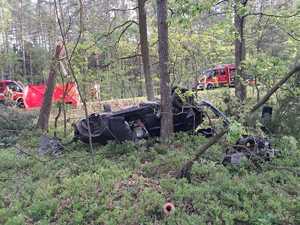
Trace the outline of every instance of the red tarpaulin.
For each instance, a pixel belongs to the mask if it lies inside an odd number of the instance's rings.
[[[64,101],[66,104],[70,104],[75,107],[76,107],[80,104],[79,95],[77,89],[76,84],[72,82],[73,83],[67,83],[64,89],[63,85],[59,84],[56,85],[54,91],[52,98],[53,102],[62,102],[64,91],[65,89],[65,96]],[[29,85],[25,87],[23,98],[24,98],[24,102],[25,108],[37,108],[42,106],[43,101],[43,97],[46,89],[46,85]]]

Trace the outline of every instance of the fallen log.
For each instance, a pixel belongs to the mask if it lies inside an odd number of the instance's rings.
[[[215,144],[228,132],[228,128],[223,130],[213,137],[206,143],[200,147],[199,152],[195,155],[193,159],[190,160],[186,163],[183,166],[177,174],[176,178],[178,179],[183,178],[187,178],[188,181],[191,182],[191,170],[193,165],[195,161],[199,160],[199,159],[211,146]]]
[[[300,72],[300,65],[299,65],[295,67],[285,76],[269,90],[266,94],[257,104],[253,106],[250,112],[251,113],[255,112],[258,109],[269,100],[270,97],[291,77],[298,72]]]

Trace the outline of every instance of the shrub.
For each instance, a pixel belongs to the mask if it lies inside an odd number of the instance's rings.
[[[36,114],[32,112],[26,112],[18,110],[18,109],[0,106],[0,146],[7,146],[14,145],[17,141],[17,139],[21,133],[25,132],[32,129],[34,126],[34,121],[36,117]]]

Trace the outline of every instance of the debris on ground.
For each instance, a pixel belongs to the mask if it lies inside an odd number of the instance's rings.
[[[46,135],[42,135],[40,139],[40,142],[38,150],[38,154],[41,155],[59,156],[60,155],[63,153],[64,148],[59,139],[55,137],[50,137]]]
[[[223,161],[222,160],[223,165],[229,165],[227,164],[236,165],[240,165],[243,160],[250,160],[253,162],[265,161],[269,161],[273,158],[278,155],[279,151],[271,147],[271,142],[265,138],[256,136],[242,136],[236,143],[236,144],[228,148],[226,151]]]

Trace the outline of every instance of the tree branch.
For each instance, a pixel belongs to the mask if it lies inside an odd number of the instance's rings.
[[[243,16],[244,18],[248,16],[258,16],[256,15],[269,17],[280,18],[289,18],[294,17],[300,14],[300,11],[298,11],[293,14],[289,15],[281,15],[269,14],[261,12],[254,12],[246,14]]]
[[[104,38],[106,38],[113,34],[114,32],[120,28],[126,26],[127,28],[130,23],[130,27],[133,23],[134,24],[138,25],[139,24],[135,21],[133,20],[129,20],[115,27],[110,31],[104,34],[95,40],[95,43],[84,49],[85,51],[95,46],[97,43],[98,42]],[[125,29],[127,30],[126,27]]]
[[[128,9],[124,9],[114,8],[107,10],[106,13],[118,11],[120,12],[133,11],[138,9],[138,6],[136,6],[136,7]]]
[[[300,41],[300,39],[298,38],[297,37],[297,36],[300,37],[297,35],[285,30],[285,29],[279,26],[277,26],[280,30],[287,34],[288,36],[297,41]]]
[[[80,31],[77,38],[75,45],[71,52],[70,57],[70,61],[71,61],[74,55],[76,49],[77,49],[79,42],[81,39],[82,33],[84,32],[83,17],[83,4],[81,0],[79,0],[80,8],[79,12],[80,18],[79,16],[80,20]]]
[[[297,37],[293,34],[287,31],[286,30],[287,35],[293,39],[297,41],[300,41],[300,39],[299,38],[295,38]]]
[[[255,112],[258,109],[266,102],[267,102],[272,95],[285,83],[288,79],[296,73],[300,72],[300,65],[299,65],[294,68],[284,77],[270,89],[270,90],[257,104],[253,106],[250,112],[251,113]]]
[[[139,54],[136,54],[132,55],[121,57],[117,59],[114,61],[112,61],[102,66],[101,65],[101,69],[105,68],[115,63],[120,60],[124,60],[133,58],[137,57],[141,57],[143,55]]]
[[[137,24],[135,21],[134,20],[134,22],[132,21],[132,22],[127,25],[122,31],[119,36],[116,42],[115,41],[115,46],[119,43],[122,37],[125,33],[132,25],[133,24],[134,24],[134,23],[135,22]]]
[[[63,41],[63,45],[65,49],[65,53],[68,66],[71,74],[77,86],[78,93],[81,100],[82,101],[86,119],[87,121],[87,125],[89,137],[89,141],[90,149],[92,157],[93,164],[95,167],[95,156],[92,141],[91,129],[89,121],[88,112],[87,106],[85,98],[84,98],[80,88],[79,82],[75,74],[75,73],[67,47],[66,39],[63,30],[62,26],[60,22],[57,6],[56,0],[54,0],[55,6],[55,11],[58,22],[59,27],[61,36],[62,36]],[[83,31],[83,4],[82,0],[79,0],[80,10],[80,28],[79,32],[82,33]],[[78,34],[78,39],[76,43],[80,41],[81,35],[82,34]],[[73,52],[75,52],[75,49],[73,49]],[[74,46],[77,47],[77,45]]]

